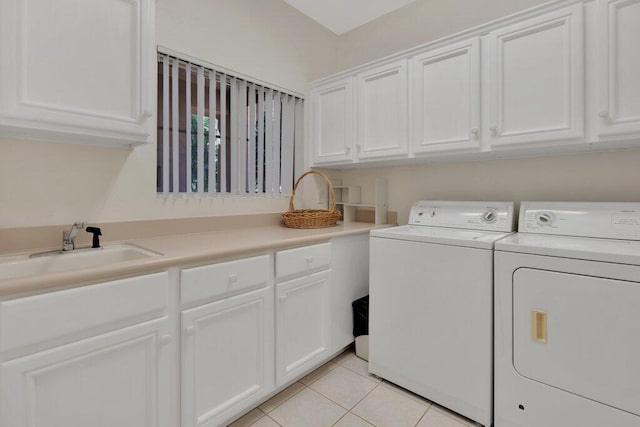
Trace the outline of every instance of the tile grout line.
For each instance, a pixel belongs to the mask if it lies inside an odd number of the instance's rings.
[[[290,396],[282,402],[271,409],[269,412],[273,412],[276,409],[281,406],[306,388],[307,386],[299,381],[296,381],[272,397],[273,398],[277,396],[281,393],[283,392],[297,383],[301,384],[303,387],[299,390]],[[258,407],[256,408],[258,409],[266,415],[268,416],[269,414]],[[267,401],[265,403],[269,401],[267,399]]]
[[[282,424],[278,423],[275,419],[271,417],[267,414],[265,414],[265,416],[275,423],[277,425],[281,427],[282,427]]]
[[[417,427],[424,418],[429,411],[432,407],[434,405],[430,405],[427,409],[418,420],[414,426],[415,427]]]
[[[362,419],[366,422],[373,425],[372,423],[369,423],[369,421],[362,417],[354,413],[352,413],[352,409],[354,409],[359,404],[377,388],[381,385],[379,384],[381,383],[377,384],[350,409],[347,411],[355,416]]]
[[[319,394],[335,404],[349,412],[371,393],[379,384],[369,379],[373,384],[374,382],[374,387],[368,392],[350,408],[348,408],[339,403],[335,401],[330,397],[319,391],[312,388],[311,385],[319,380],[325,376],[331,371],[324,374],[314,381],[308,386],[306,385],[304,386]],[[342,368],[349,369],[344,367]],[[349,370],[352,372],[354,371]]]
[[[360,416],[350,411],[348,413],[356,417],[366,423],[374,427],[376,427],[375,425],[366,420]]]

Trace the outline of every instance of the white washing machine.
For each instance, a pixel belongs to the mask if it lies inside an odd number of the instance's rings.
[[[502,202],[460,202],[418,201],[412,208],[408,225],[371,231],[370,245],[369,370],[373,373],[487,426],[492,422],[493,270],[493,242],[508,235],[514,227],[513,204]]]
[[[640,426],[640,203],[602,204],[524,202],[521,207],[518,233],[496,243],[495,257],[495,426],[617,427]]]

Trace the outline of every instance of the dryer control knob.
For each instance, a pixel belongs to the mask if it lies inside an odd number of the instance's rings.
[[[552,225],[555,219],[555,217],[553,213],[549,212],[541,212],[536,215],[536,220],[539,225],[544,226],[548,226]]]
[[[497,220],[498,216],[495,210],[491,209],[486,211],[482,214],[482,221],[486,223],[493,223]]]

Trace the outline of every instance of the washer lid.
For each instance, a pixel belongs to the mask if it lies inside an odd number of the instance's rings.
[[[509,232],[514,231],[514,202],[485,202],[463,201],[417,201],[412,207],[408,223],[412,225],[478,230]]]
[[[517,233],[495,243],[495,250],[511,252],[588,260],[635,265],[640,265],[640,241],[563,236],[558,236],[528,233]]]
[[[370,232],[371,237],[385,238],[389,239],[413,241],[417,242],[432,243],[486,249],[492,249],[496,241],[509,235],[511,233],[488,231],[424,226],[407,225],[374,230]]]

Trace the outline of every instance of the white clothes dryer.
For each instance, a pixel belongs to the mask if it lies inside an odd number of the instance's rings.
[[[513,203],[497,202],[460,202],[418,201],[412,208],[408,225],[371,231],[370,244],[369,368],[371,372],[486,426],[492,423],[492,342],[493,250],[494,242],[510,234],[514,226]]]
[[[622,427],[640,426],[640,203],[558,203],[526,202],[521,205],[518,233],[496,243],[495,264],[495,426]]]

